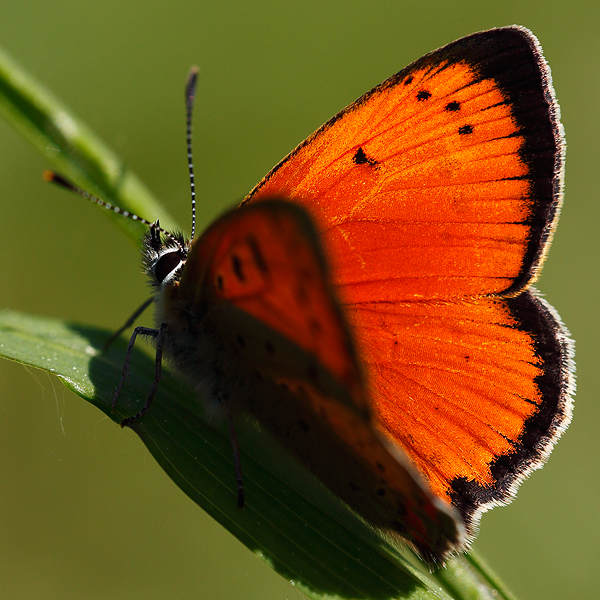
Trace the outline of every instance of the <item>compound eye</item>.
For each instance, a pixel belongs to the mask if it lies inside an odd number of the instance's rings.
[[[181,257],[177,251],[166,253],[159,258],[154,268],[154,276],[157,282],[160,284],[174,272],[183,262]]]

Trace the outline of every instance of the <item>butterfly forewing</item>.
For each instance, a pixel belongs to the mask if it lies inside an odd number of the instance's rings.
[[[548,70],[530,34],[511,28],[476,34],[422,58],[370,92],[333,118],[280,163],[250,194],[247,201],[275,194],[297,199],[309,209],[322,229],[326,249],[336,258],[333,276],[347,302],[378,299],[380,278],[395,283],[382,291],[380,300],[451,299],[480,294],[501,293],[523,286],[533,275],[532,266],[539,262],[561,200],[556,193],[562,178],[562,137],[556,115],[558,109],[547,91]]]

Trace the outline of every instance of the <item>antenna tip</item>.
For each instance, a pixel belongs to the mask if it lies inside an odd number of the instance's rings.
[[[61,175],[52,171],[48,170],[43,172],[43,179],[46,181],[67,189],[74,191],[77,189],[75,185]]]
[[[186,86],[186,98],[189,105],[193,100],[195,93],[199,68],[196,66],[192,66],[189,73]]]

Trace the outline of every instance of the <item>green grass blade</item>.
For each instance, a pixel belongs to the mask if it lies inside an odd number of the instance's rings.
[[[472,549],[468,554],[456,558],[449,562],[447,568],[438,570],[433,577],[454,600],[517,600],[514,596],[480,556]]]
[[[247,505],[243,511],[236,509],[236,490],[231,447],[225,430],[208,426],[201,416],[202,411],[195,397],[176,383],[168,372],[151,410],[134,428],[155,458],[175,483],[193,500],[275,570],[312,598],[400,598],[426,600],[448,598],[435,583],[431,583],[365,524],[334,498],[289,457],[273,451],[274,443],[247,423],[241,422],[237,432],[240,438]],[[93,328],[4,310],[0,315],[0,355],[32,367],[39,368],[57,375],[69,388],[117,422],[142,406],[153,377],[153,359],[139,350],[134,352],[130,377],[123,390],[117,415],[111,414],[111,398],[122,367],[125,345],[122,339],[105,355],[100,350],[109,333]],[[280,476],[290,472],[294,488]]]
[[[162,226],[171,229],[175,228],[175,223],[168,213],[129,169],[102,141],[72,114],[47,90],[40,84],[32,79],[16,62],[0,49],[0,113],[37,149],[46,157],[54,169],[65,175],[82,188],[115,205],[150,220],[160,219]],[[146,228],[139,223],[116,215],[109,211],[103,210],[137,243]]]

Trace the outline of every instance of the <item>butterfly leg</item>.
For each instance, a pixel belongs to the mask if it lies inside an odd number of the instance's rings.
[[[103,347],[103,352],[107,351],[112,343],[127,329],[131,326],[144,311],[154,300],[154,296],[152,296],[143,303],[128,319],[125,324],[112,334],[105,343]],[[114,404],[113,406],[113,413],[114,411]]]
[[[155,373],[154,380],[148,396],[144,405],[140,411],[134,416],[124,419],[121,423],[122,427],[128,426],[143,417],[149,409],[160,382],[162,369],[162,357],[164,341],[167,327],[167,323],[162,323],[159,330],[142,327],[137,327],[134,331],[129,342],[127,350],[121,378],[113,396],[112,410],[115,411],[115,407],[123,385],[129,373],[129,367],[136,338],[140,334],[156,338]]]
[[[244,502],[245,504],[242,476],[239,442],[238,441],[234,426],[233,419],[229,404],[225,396],[221,391],[217,395],[225,408],[228,420],[230,437],[234,458],[234,467],[236,479],[238,498],[238,508],[240,509],[244,508]]]

